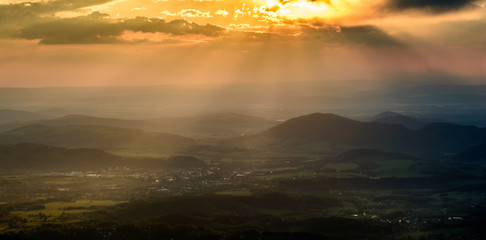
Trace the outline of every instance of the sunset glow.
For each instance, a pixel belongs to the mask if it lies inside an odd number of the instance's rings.
[[[355,78],[380,79],[393,74],[419,74],[438,73],[473,76],[485,76],[486,63],[481,60],[464,63],[464,59],[478,59],[486,51],[485,40],[486,13],[483,1],[457,0],[442,2],[433,1],[379,0],[366,1],[354,0],[252,0],[248,1],[232,0],[59,0],[43,1],[1,0],[0,5],[0,37],[2,52],[0,62],[4,67],[0,69],[0,84],[5,86],[86,85],[201,83],[221,83],[247,81],[300,81]],[[127,76],[145,76],[136,80]],[[29,65],[30,71],[21,70]],[[350,70],[348,62],[354,62]],[[181,70],[189,67],[190,71]]]

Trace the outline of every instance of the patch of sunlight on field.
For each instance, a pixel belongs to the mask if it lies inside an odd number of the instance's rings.
[[[217,192],[214,194],[219,195],[224,195],[235,196],[239,196],[243,197],[246,196],[250,196],[255,195],[252,192],[243,190],[233,190],[235,191],[230,190],[228,191],[223,191]]]

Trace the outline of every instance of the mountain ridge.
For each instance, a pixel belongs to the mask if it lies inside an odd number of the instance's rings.
[[[259,143],[261,149],[269,148],[274,150],[293,149],[297,152],[299,148],[303,149],[307,146],[314,145],[314,149],[335,148],[334,151],[352,148],[370,148],[408,154],[416,156],[440,156],[450,152],[457,153],[486,141],[486,128],[480,128],[473,126],[466,126],[448,123],[431,123],[417,130],[413,130],[400,125],[375,122],[360,122],[332,114],[315,113],[290,119],[274,127],[254,136],[234,140],[235,143],[248,147],[258,148]],[[342,147],[337,150],[336,145]]]

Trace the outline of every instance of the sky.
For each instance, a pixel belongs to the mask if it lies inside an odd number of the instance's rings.
[[[244,0],[52,0],[46,1],[0,0],[0,87],[106,86],[127,86],[177,84],[185,85],[230,84],[245,82],[282,83],[291,81],[310,82],[362,81],[366,84],[377,80],[405,76],[419,76],[442,75],[481,83],[486,74],[486,0]],[[415,77],[417,82],[430,78]]]

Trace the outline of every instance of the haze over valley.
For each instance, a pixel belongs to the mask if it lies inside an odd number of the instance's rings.
[[[366,240],[486,240],[486,38],[486,0],[480,0],[188,0],[0,0],[0,240],[152,240],[157,239],[272,240],[299,239]]]

